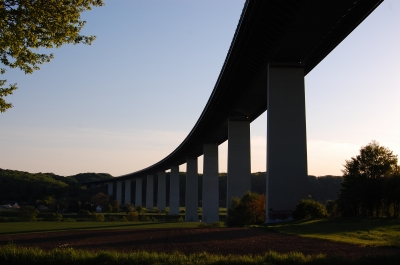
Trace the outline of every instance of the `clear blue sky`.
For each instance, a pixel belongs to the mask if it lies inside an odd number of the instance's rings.
[[[51,172],[61,175],[69,175],[86,172],[105,172],[117,176],[136,171],[156,163],[174,150],[189,133],[202,111],[215,84],[228,50],[244,4],[244,0],[201,0],[193,1],[175,0],[161,1],[149,0],[115,1],[107,0],[105,6],[84,13],[83,18],[88,22],[82,33],[96,35],[97,39],[91,46],[79,45],[64,46],[59,49],[43,51],[54,53],[55,58],[31,75],[24,75],[20,70],[8,70],[5,76],[9,83],[18,83],[19,89],[6,99],[14,104],[14,108],[0,115],[0,168],[33,172]],[[386,0],[344,41],[306,77],[306,104],[309,175],[340,175],[345,160],[357,155],[360,148],[373,139],[400,155],[400,20],[400,0]],[[266,171],[266,113],[251,124],[252,146],[252,171]],[[226,142],[220,146],[220,172],[226,172]],[[199,157],[200,172],[203,158]],[[185,171],[186,165],[181,165],[180,170]]]

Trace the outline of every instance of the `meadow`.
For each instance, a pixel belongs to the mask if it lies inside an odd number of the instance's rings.
[[[394,247],[399,250],[398,254],[361,257],[351,259],[327,254],[313,255],[307,255],[296,252],[285,254],[273,252],[267,252],[262,255],[220,255],[204,253],[198,253],[186,255],[178,252],[172,253],[151,253],[142,251],[125,253],[114,251],[95,251],[76,250],[69,248],[58,248],[51,251],[45,251],[35,248],[18,247],[12,244],[0,246],[0,264],[8,265],[19,264],[78,264],[94,264],[98,265],[105,264],[186,264],[368,264],[382,264],[389,265],[394,264],[398,265],[400,258],[400,221],[396,220],[382,219],[334,218],[329,219],[270,224],[253,228],[271,230],[279,233],[292,234],[304,237],[318,238],[333,241],[365,246],[386,247]],[[160,228],[198,228],[199,223],[176,222],[172,223],[158,222],[53,222],[39,221],[37,222],[8,222],[0,223],[0,236],[23,233],[33,233],[47,231],[53,232],[70,230],[113,229]]]

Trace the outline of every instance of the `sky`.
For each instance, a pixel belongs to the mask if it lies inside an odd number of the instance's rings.
[[[0,114],[0,168],[32,172],[50,172],[65,176],[86,172],[109,173],[115,177],[140,170],[157,162],[172,152],[185,138],[196,123],[213,89],[225,59],[244,5],[244,0],[165,0],[105,0],[105,6],[83,13],[82,18],[87,21],[82,34],[98,36],[92,45],[67,45],[57,49],[38,51],[54,54],[54,59],[29,76],[16,69],[8,70],[2,79],[18,84],[18,90],[5,100],[13,103],[14,108]],[[361,147],[374,140],[400,155],[400,69],[400,0],[386,0],[358,27],[315,68],[305,77],[308,162],[308,175],[340,175],[346,160],[357,155]],[[266,112],[251,124],[251,172],[266,172]],[[219,172],[227,172],[227,141],[219,146]],[[202,157],[199,157],[199,172],[202,173]],[[179,171],[187,170],[184,163]]]

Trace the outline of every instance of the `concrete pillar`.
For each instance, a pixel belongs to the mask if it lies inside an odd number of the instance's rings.
[[[112,196],[113,194],[113,182],[109,182],[107,183],[108,185],[108,196]]]
[[[269,65],[268,96],[267,125],[267,217],[268,219],[268,210],[279,211],[293,211],[299,199],[306,198],[307,166],[306,120],[305,105],[305,96],[304,73],[303,67],[277,65],[273,66]]]
[[[125,199],[124,204],[131,204],[131,180],[125,180]]]
[[[228,127],[228,150],[227,195],[227,209],[231,208],[231,203],[232,197],[242,197],[246,192],[251,190],[251,157],[250,150],[250,122],[246,120],[229,120]]]
[[[137,178],[136,181],[136,185],[135,200],[135,204],[136,208],[138,206],[142,206],[142,180],[141,178]]]
[[[146,208],[149,209],[153,209],[154,205],[153,198],[154,198],[153,193],[154,189],[153,182],[153,175],[149,175],[147,176],[146,193]]]
[[[218,144],[204,144],[203,147],[204,160],[203,163],[203,174],[202,207],[202,221],[207,223],[218,222],[219,220],[219,187],[218,164]]]
[[[158,174],[158,190],[157,203],[157,207],[159,211],[165,211],[166,209],[166,175],[165,171],[159,171]]]
[[[188,158],[187,161],[186,185],[185,206],[185,221],[198,221],[198,168],[197,157],[195,158]]]
[[[122,181],[117,181],[116,199],[118,202],[119,200],[119,204],[122,205]]]
[[[179,187],[180,189],[179,180],[179,166],[171,166],[170,179],[170,196],[169,205],[170,209],[169,214],[172,215],[178,215],[179,213]]]

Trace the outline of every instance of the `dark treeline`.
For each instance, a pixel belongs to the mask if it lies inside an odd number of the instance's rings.
[[[58,205],[62,208],[69,204],[69,210],[82,208],[88,210],[93,209],[92,196],[100,192],[107,194],[108,192],[106,184],[95,186],[88,189],[80,184],[86,181],[91,181],[107,179],[112,179],[111,175],[104,173],[84,173],[66,177],[57,175],[52,173],[30,173],[21,171],[0,169],[0,200],[3,204],[11,202],[17,202],[21,205],[36,205],[40,204],[49,205]],[[321,177],[309,176],[307,194],[315,200],[324,203],[328,200],[335,200],[341,187],[342,177],[327,176]],[[266,172],[258,172],[251,175],[252,191],[261,194],[266,194]],[[225,207],[226,203],[227,173],[219,173],[219,203],[220,207]],[[180,205],[185,206],[186,173],[180,172]],[[199,174],[198,182],[199,206],[202,206],[202,187],[203,175]],[[146,178],[142,179],[142,202],[145,203],[146,199]],[[154,177],[154,202],[157,202],[158,179],[156,174]],[[136,182],[131,181],[132,201],[133,203],[135,198]],[[166,175],[167,179],[167,206],[169,203],[169,181],[170,175],[167,171]],[[110,196],[110,201],[115,200],[116,189],[116,185],[113,185],[114,190],[112,196]],[[122,190],[122,198],[125,198],[125,184],[123,181]]]
[[[93,194],[100,192],[106,192],[106,187],[97,187],[89,191],[83,186],[79,184],[80,182],[107,179],[113,177],[105,173],[84,173],[66,177],[57,175],[52,173],[30,173],[21,171],[0,169],[0,203],[5,204],[16,202],[21,205],[38,205],[40,204],[52,206],[59,205],[61,208],[67,205],[75,204],[77,209],[90,201]]]

